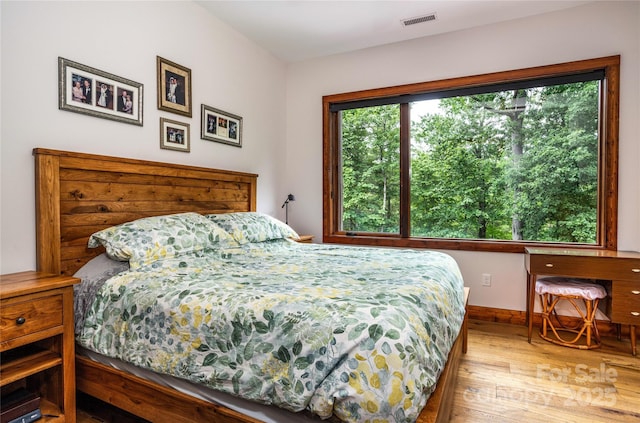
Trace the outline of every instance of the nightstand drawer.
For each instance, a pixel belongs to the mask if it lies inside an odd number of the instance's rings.
[[[614,281],[612,285],[612,313],[611,318],[613,322],[634,325],[640,325],[640,283],[625,281]]]
[[[4,343],[16,338],[58,326],[62,327],[63,321],[63,295],[54,295],[33,299],[28,301],[12,302],[3,302],[0,312],[0,337]]]

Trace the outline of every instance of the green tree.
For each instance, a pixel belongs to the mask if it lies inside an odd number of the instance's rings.
[[[412,122],[411,167],[411,236],[477,239],[501,239],[596,243],[598,173],[598,81],[589,82],[503,91],[485,94],[440,99],[438,110]],[[395,233],[399,231],[400,180],[399,105],[389,105],[342,111],[343,230]]]
[[[504,236],[505,228],[502,214],[505,207],[504,182],[503,178],[505,138],[496,128],[496,116],[485,108],[477,106],[493,99],[489,95],[477,98],[458,97],[441,100],[439,113],[426,116],[414,124],[412,146],[412,192],[411,213],[412,235],[417,236],[458,238],[495,238]]]
[[[399,106],[389,105],[347,110],[342,112],[342,135],[343,231],[395,232],[399,231]]]
[[[544,88],[534,97],[535,105],[531,109],[526,130],[527,146],[523,157],[521,173],[526,176],[521,185],[522,195],[516,205],[517,213],[523,217],[523,235],[525,239],[547,241],[596,243],[598,168],[598,83],[594,81]]]

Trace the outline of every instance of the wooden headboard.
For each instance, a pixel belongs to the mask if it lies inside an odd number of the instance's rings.
[[[91,234],[101,229],[143,217],[192,211],[206,214],[256,210],[257,174],[246,173],[182,165],[36,148],[32,151],[35,157],[37,270],[59,274],[72,275],[90,259],[103,252],[103,248],[87,249],[88,238]]]

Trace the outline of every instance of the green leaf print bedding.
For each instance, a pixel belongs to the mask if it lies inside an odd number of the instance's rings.
[[[414,422],[433,390],[452,345],[460,330],[464,313],[462,278],[457,265],[451,257],[440,252],[295,243],[286,239],[197,252],[164,259],[114,276],[103,285],[86,315],[84,327],[77,341],[86,348],[154,371],[179,377],[250,400],[273,405],[296,412],[305,411],[323,418],[336,417],[345,422],[381,421]]]

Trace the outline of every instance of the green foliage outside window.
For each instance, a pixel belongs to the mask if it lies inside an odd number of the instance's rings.
[[[598,174],[599,81],[591,81],[430,100],[411,104],[410,197],[410,225],[412,237],[573,242],[592,244],[597,242]],[[400,217],[400,105],[393,104],[342,110],[341,117],[342,230],[349,231],[398,234]]]
[[[347,231],[353,230],[386,233],[399,233],[399,200],[400,178],[399,159],[400,155],[399,126],[399,105],[392,105],[355,109],[343,112],[342,159],[343,205],[343,228]]]

